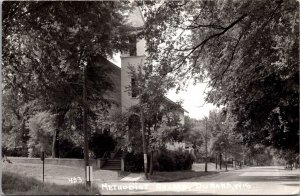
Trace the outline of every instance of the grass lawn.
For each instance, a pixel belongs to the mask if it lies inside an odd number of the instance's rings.
[[[54,183],[62,185],[71,185],[70,179],[80,177],[84,181],[85,177],[84,168],[68,166],[45,164],[45,182]],[[3,163],[2,172],[8,172],[20,174],[21,176],[32,177],[38,180],[42,181],[42,164],[19,163],[13,162],[15,163]],[[94,167],[93,172],[93,177],[96,182],[102,182],[113,181],[121,179],[123,176],[118,171],[100,170],[96,170]]]
[[[168,182],[182,180],[187,179],[187,182],[189,178],[191,178],[198,177],[208,175],[216,174],[219,172],[214,171],[210,171],[206,172],[202,171],[174,171],[170,172],[154,172],[154,173],[151,177],[150,175],[150,180],[156,182]]]
[[[3,172],[2,175],[2,189],[3,193],[7,194],[28,195],[91,195],[100,194],[98,188],[96,187],[89,188],[91,189],[86,188],[84,184],[68,185],[60,185],[49,183],[44,183],[34,178],[30,177],[23,176],[15,173],[7,172]]]

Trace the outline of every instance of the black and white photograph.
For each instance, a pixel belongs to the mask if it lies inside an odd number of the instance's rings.
[[[29,1],[1,1],[1,115],[1,192],[6,195],[300,195],[299,133],[299,0],[162,0],[68,1]]]

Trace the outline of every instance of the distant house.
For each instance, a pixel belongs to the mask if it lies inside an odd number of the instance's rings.
[[[175,141],[173,142],[167,142],[166,144],[166,148],[169,150],[175,151],[178,150],[186,151],[187,152],[194,155],[195,157],[193,145],[189,143],[183,142],[179,142]]]

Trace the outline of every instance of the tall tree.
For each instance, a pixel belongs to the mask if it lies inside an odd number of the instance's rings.
[[[207,101],[219,105],[225,105],[228,111],[233,114],[237,123],[235,129],[244,135],[244,142],[251,144],[257,142],[273,146],[280,149],[290,149],[297,153],[299,152],[299,116],[298,111],[299,103],[298,99],[299,95],[298,89],[299,71],[298,63],[299,59],[299,3],[293,0],[287,1],[273,1],[269,0],[263,1],[228,1],[166,1],[162,5],[150,7],[147,17],[146,33],[149,38],[148,51],[152,60],[160,65],[164,75],[175,75],[180,82],[179,87],[184,87],[184,82],[194,78],[195,83],[209,79],[208,85],[211,89],[207,94]]]
[[[140,103],[139,109],[141,116],[141,126],[145,138],[143,150],[145,154],[148,154],[150,150],[150,174],[152,174],[153,168],[153,151],[157,150],[162,145],[163,133],[161,133],[165,131],[166,126],[170,127],[175,125],[177,123],[176,118],[174,115],[174,111],[181,105],[175,104],[166,98],[165,96],[169,89],[173,86],[173,82],[171,77],[164,77],[164,78],[160,76],[160,70],[153,66],[150,61],[146,60],[145,66],[140,66],[136,69],[132,68],[131,75],[135,78],[136,84],[136,89],[139,95]],[[145,172],[147,172],[146,163],[148,161],[145,161]],[[147,157],[144,154],[144,159]],[[130,88],[133,89],[132,85]]]
[[[117,118],[119,120],[116,124],[117,129],[115,135],[122,140],[123,145],[136,152],[143,152],[144,156],[144,166],[146,178],[148,174],[147,164],[148,161],[145,155],[150,154],[150,174],[152,174],[153,168],[153,152],[163,146],[168,132],[179,127],[179,119],[175,112],[181,107],[179,103],[175,103],[166,98],[165,96],[169,89],[174,85],[171,77],[161,77],[159,70],[148,61],[143,65],[138,65],[137,67],[129,66],[131,78],[134,78],[135,84],[127,87],[130,92],[134,91],[139,99],[139,104],[133,106],[125,113]],[[136,132],[137,129],[142,131],[140,132]]]
[[[111,102],[103,95],[112,88],[112,82],[108,74],[108,68],[104,65],[102,59],[112,56],[113,52],[127,49],[127,27],[123,25],[125,19],[122,13],[127,7],[127,2],[3,2],[3,42],[3,92],[11,90],[16,94],[21,102],[26,103],[37,100],[43,103],[44,109],[53,113],[59,113],[60,120],[68,117],[69,122],[58,120],[82,131],[82,111],[86,109],[86,116],[83,120],[88,122],[97,116],[97,113],[105,111]],[[86,88],[86,100],[83,99],[83,88]],[[85,153],[86,164],[88,165],[88,154]],[[84,129],[91,129],[89,122]]]

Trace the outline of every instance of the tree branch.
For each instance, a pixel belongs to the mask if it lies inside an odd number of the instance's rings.
[[[187,30],[190,30],[200,28],[204,28],[202,27],[207,28],[222,29],[222,30],[226,29],[226,28],[220,25],[210,24],[197,24],[195,25],[191,25],[186,27]]]
[[[223,71],[221,75],[221,82],[225,73],[229,68],[230,67],[232,62],[234,58],[235,52],[240,42],[240,41],[242,38],[244,34],[245,33],[241,33],[241,34],[238,39],[231,54],[231,56],[227,66]]]
[[[214,34],[208,37],[196,46],[193,48],[191,48],[191,51],[182,59],[180,64],[175,68],[170,71],[171,72],[175,71],[182,67],[182,66],[187,58],[196,50],[200,47],[203,47],[207,42],[216,37],[218,37],[224,34],[230,29],[236,25],[238,23],[244,19],[247,15],[248,14],[245,14],[241,16],[236,20],[228,26],[222,31],[219,33]],[[165,75],[169,73],[168,72],[166,73],[165,74]]]

